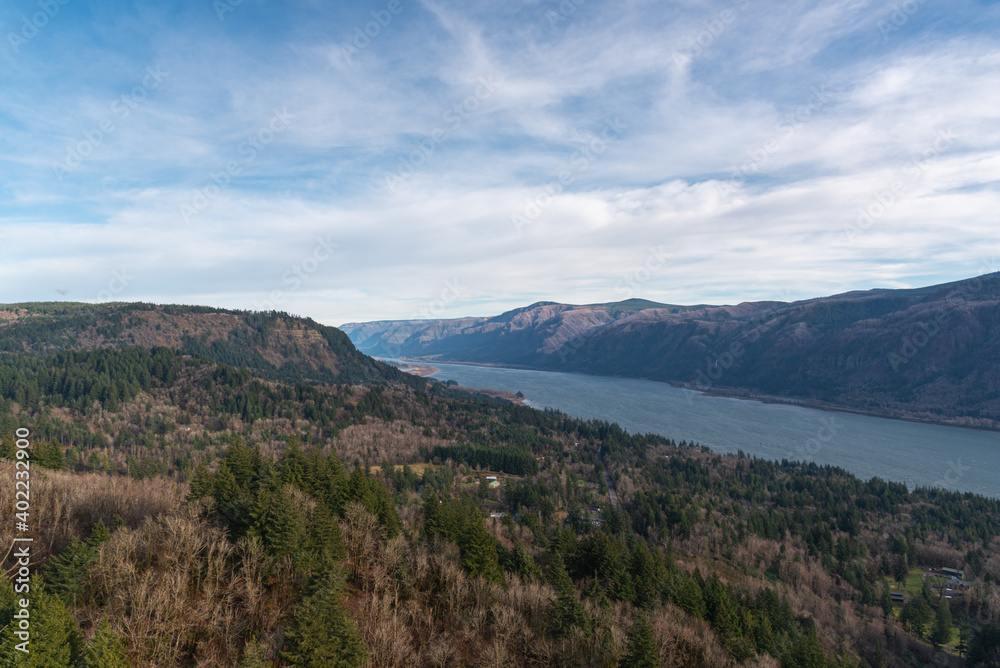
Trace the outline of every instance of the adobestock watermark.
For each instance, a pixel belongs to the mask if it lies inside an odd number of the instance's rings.
[[[352,37],[349,41],[341,43],[340,47],[342,55],[348,64],[354,64],[353,58],[370,45],[372,41],[381,35],[383,30],[389,27],[394,17],[399,15],[403,10],[404,6],[400,0],[390,0],[382,10],[371,10],[370,14],[373,20],[366,23],[362,26],[355,26]]]
[[[926,0],[907,0],[900,4],[894,4],[892,10],[887,19],[881,19],[877,22],[877,26],[883,38],[883,42],[888,41],[890,34],[899,30],[908,23],[910,19],[923,5]]]
[[[719,182],[718,187],[725,195],[743,185],[748,177],[758,173],[774,154],[778,152],[786,141],[792,137],[802,127],[812,119],[814,113],[830,102],[826,84],[809,88],[810,95],[805,102],[782,116],[776,123],[774,134],[756,148],[747,150],[747,160],[740,164],[732,167],[730,178],[724,182]]]
[[[939,335],[946,327],[954,310],[974,299],[985,287],[982,275],[996,272],[998,267],[996,257],[981,262],[977,278],[962,282],[944,298],[943,304],[930,319],[918,322],[908,334],[904,335],[898,347],[887,355],[887,360],[893,371],[898,372],[907,365]]]
[[[871,201],[858,211],[855,221],[844,225],[844,231],[850,243],[854,244],[858,236],[872,229],[877,221],[883,217],[898,202],[903,199],[912,185],[921,179],[928,165],[953,145],[959,136],[950,129],[939,131],[932,144],[919,155],[907,161],[900,166],[898,175],[885,186],[874,193]]]
[[[407,320],[427,320],[440,318],[444,315],[446,308],[460,299],[466,292],[466,287],[460,284],[458,277],[445,281],[438,297],[418,307]],[[382,343],[382,349],[392,358],[400,358],[402,351],[401,346],[396,342]]]
[[[957,462],[947,461],[948,468],[941,478],[933,484],[943,488],[955,488],[967,471],[973,470],[971,466],[962,464],[962,459],[958,458]]]
[[[332,234],[325,237],[318,237],[312,251],[291,266],[283,275],[281,280],[286,289],[272,291],[265,300],[259,301],[256,306],[257,310],[263,312],[281,310],[276,307],[285,301],[287,294],[298,290],[314,275],[319,271],[320,267],[330,260],[338,246],[334,241]]]
[[[837,434],[847,427],[834,416],[818,418],[820,425],[814,437],[808,439],[788,452],[786,458],[792,461],[805,461],[813,459],[823,448],[827,444],[834,440]]]
[[[234,12],[238,6],[243,5],[243,0],[214,0],[212,5],[220,22],[225,22],[228,14]]]
[[[565,188],[573,183],[579,175],[588,170],[593,163],[607,151],[612,141],[619,139],[628,126],[617,117],[605,120],[603,129],[599,135],[593,137],[570,158],[567,165],[556,174],[556,178],[545,186],[532,197],[526,199],[523,207],[511,214],[511,220],[516,232],[520,237],[524,228],[534,223],[553,202],[555,197],[563,192]]]
[[[622,295],[623,299],[631,299],[639,288],[650,280],[654,274],[665,266],[669,255],[662,245],[658,247],[649,246],[647,256],[644,262],[635,268],[624,274],[614,287],[616,293]],[[579,351],[600,327],[589,327],[576,332],[559,346],[558,353],[561,362],[565,362],[572,355]]]
[[[585,4],[586,0],[561,0],[555,10],[547,10],[545,13],[545,18],[551,29],[567,23],[581,5]]]
[[[382,170],[376,170],[374,177],[376,184],[386,187],[393,192],[407,179],[417,173],[420,168],[428,162],[438,148],[448,140],[494,93],[503,83],[489,76],[479,78],[473,93],[454,105],[442,115],[442,119],[447,126],[436,128],[426,136],[416,141],[415,145],[407,154],[400,156],[397,167],[392,173],[387,173]]]
[[[704,368],[697,369],[695,382],[691,383],[694,389],[704,392],[711,390],[723,377],[729,370],[733,368],[746,353],[748,349],[760,341],[774,312],[772,311],[763,312],[749,319],[743,323],[734,339],[726,349],[720,352],[711,349],[705,357]],[[688,395],[689,402],[694,400],[692,395]],[[784,294],[790,294],[786,290]]]
[[[118,296],[122,294],[135,279],[135,277],[129,274],[125,267],[120,270],[112,270],[110,278],[105,288],[101,290],[97,293],[97,302],[107,302],[116,300]]]
[[[62,7],[68,4],[70,0],[39,0],[37,4],[40,10],[31,14],[30,18],[23,15],[19,32],[8,32],[7,36],[8,42],[15,54],[19,53],[21,47],[27,44],[59,14]]]
[[[288,128],[293,117],[285,108],[275,111],[267,123],[245,139],[238,147],[237,152],[243,159],[228,161],[223,169],[209,173],[209,183],[193,190],[190,203],[186,204],[182,203],[179,208],[180,215],[185,224],[189,224],[192,218],[204,212],[210,205],[233,180],[242,173],[243,168],[255,160],[259,152],[273,142],[276,136]]]
[[[723,9],[710,18],[704,20],[701,28],[692,36],[688,38],[686,45],[675,54],[675,61],[682,67],[703,54],[729,27],[735,23],[739,12],[745,11],[750,4],[750,0],[731,0],[732,5],[736,7],[738,12],[731,9]]]
[[[53,162],[52,166],[58,181],[62,182],[65,177],[80,167],[96,148],[100,146],[120,127],[120,123],[128,119],[131,115],[147,98],[151,91],[158,89],[169,75],[159,65],[146,67],[141,83],[109,103],[109,114],[94,127],[84,132],[81,140],[66,146],[66,153],[62,161]]]
[[[658,247],[649,247],[646,259],[642,264],[626,274],[616,283],[614,290],[616,294],[622,295],[623,299],[631,299],[637,290],[651,279],[653,275],[664,267],[669,256],[662,245]]]

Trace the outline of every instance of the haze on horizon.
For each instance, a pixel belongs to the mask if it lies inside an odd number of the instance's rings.
[[[920,287],[1000,270],[1000,121],[1000,2],[985,0],[881,2],[862,0],[774,3],[743,0],[704,2],[451,2],[380,0],[360,4],[231,0],[168,3],[19,0],[0,9],[0,301],[150,301],[289,311],[331,324],[369,320],[492,315],[538,301],[601,303],[634,297],[681,304],[806,299],[859,289]]]

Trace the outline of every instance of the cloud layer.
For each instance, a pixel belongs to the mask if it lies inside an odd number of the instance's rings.
[[[333,324],[368,319],[489,314],[542,299],[584,303],[639,297],[674,303],[730,303],[759,299],[794,299],[862,288],[924,285],[999,270],[1000,236],[995,214],[1000,208],[1000,43],[1000,4],[987,2],[792,2],[779,5],[752,0],[709,2],[480,2],[266,3],[254,0],[160,4],[68,1],[61,3],[18,2],[0,9],[0,301],[121,299],[287,310]]]

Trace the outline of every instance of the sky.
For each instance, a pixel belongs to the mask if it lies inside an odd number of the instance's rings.
[[[158,2],[11,0],[0,5],[0,301],[139,301],[285,311],[333,325],[366,320],[490,315],[542,300],[583,304],[638,298],[681,304],[801,299],[860,289],[923,286],[1000,271],[1000,2],[981,0],[680,1],[378,0],[371,2],[228,0]]]

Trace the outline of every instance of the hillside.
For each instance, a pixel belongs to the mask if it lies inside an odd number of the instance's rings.
[[[267,668],[318,666],[630,666],[788,668],[943,665],[989,668],[1000,659],[1000,500],[853,477],[838,468],[719,455],[695,444],[627,433],[612,423],[582,421],[417,379],[382,379],[366,384],[288,382],[210,359],[177,347],[123,344],[167,327],[152,314],[172,307],[145,307],[122,313],[121,330],[110,329],[107,307],[81,307],[71,314],[77,325],[56,325],[65,314],[16,314],[12,327],[36,327],[40,337],[0,353],[0,541],[32,536],[31,587],[32,662],[17,664],[13,621],[20,602],[9,581],[0,581],[0,664],[53,667],[196,666]],[[306,359],[289,334],[310,324],[272,314],[261,356],[274,355],[266,373],[289,372],[288,360]],[[257,321],[243,314],[182,309],[179,323],[211,342],[210,324],[228,337]],[[16,482],[31,478],[27,533],[15,525]],[[963,585],[954,584],[941,568],[963,569]],[[16,556],[7,554],[4,567],[16,571]]]
[[[295,382],[327,383],[414,382],[409,376],[358,352],[341,330],[282,313],[254,313],[203,307],[121,303],[95,305],[67,302],[0,305],[0,352],[41,353],[59,350],[78,350],[129,346],[166,347],[205,357],[218,362],[249,369],[265,378]]]
[[[341,326],[360,349],[368,354],[431,361],[456,361],[651,379],[734,396],[790,398],[820,406],[850,409],[879,415],[1000,429],[1000,273],[965,281],[913,290],[871,290],[791,303],[771,302],[747,303],[734,306],[604,305],[576,306],[544,302],[489,318],[427,321],[388,321]]]

